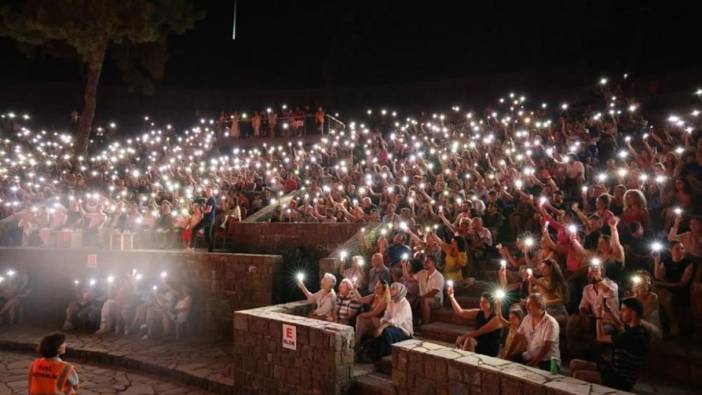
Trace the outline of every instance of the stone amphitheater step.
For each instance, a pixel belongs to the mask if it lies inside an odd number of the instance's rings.
[[[376,364],[377,373],[381,373],[390,376],[392,375],[392,356],[388,356],[381,358]]]
[[[393,385],[391,376],[387,374],[379,372],[375,372],[366,375],[358,376],[352,384],[350,389],[349,394],[354,395],[393,395],[396,393]]]
[[[449,307],[444,307],[437,310],[432,311],[432,322],[441,322],[453,324],[464,325],[470,326],[474,325],[474,320],[471,320],[461,317],[453,312],[453,310]]]
[[[440,322],[431,322],[433,323],[421,325],[418,331],[418,336],[428,340],[435,340],[448,343],[453,344],[458,336],[462,335],[474,328],[471,326]]]

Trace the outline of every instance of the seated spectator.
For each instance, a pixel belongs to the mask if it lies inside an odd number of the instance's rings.
[[[92,285],[88,285],[81,288],[77,285],[76,287],[77,299],[69,304],[66,309],[66,315],[63,327],[63,330],[68,331],[75,329],[84,329],[93,330],[97,329],[100,323],[101,317],[102,306],[104,302],[100,297],[100,291]]]
[[[690,283],[692,278],[694,265],[691,260],[687,257],[685,247],[682,242],[675,241],[671,243],[671,252],[662,259],[659,253],[654,253],[654,268],[655,284],[659,291],[660,303],[664,311],[668,314],[670,319],[669,333],[672,337],[679,335],[681,330],[681,325],[691,324],[682,317],[689,312],[690,302]]]
[[[682,215],[676,215],[674,224],[670,229],[668,236],[668,240],[672,242],[677,241],[681,242],[684,246],[688,256],[696,262],[702,262],[702,218],[698,217],[694,217],[689,220],[689,232],[679,233],[680,225],[682,221]]]
[[[417,282],[418,286],[418,297],[415,303],[414,309],[421,311],[422,323],[427,324],[431,322],[431,310],[440,308],[443,304],[443,291],[445,282],[442,274],[435,268],[435,258],[431,255],[425,255],[423,263],[423,269],[414,274],[410,274],[409,262],[403,262],[403,273],[409,282]]]
[[[641,323],[641,318],[644,308],[642,303],[638,299],[632,298],[623,299],[620,314],[622,321],[617,320],[617,331],[610,335],[605,332],[602,320],[597,319],[597,341],[606,344],[611,344],[613,348],[611,363],[599,365],[595,363],[576,359],[570,361],[570,370],[573,377],[582,380],[607,386],[624,391],[631,391],[635,384],[646,359],[646,355],[648,350],[649,336]],[[604,316],[608,307],[604,303],[600,316]]]
[[[360,302],[355,299],[353,294],[354,286],[351,280],[347,278],[343,278],[339,284],[336,307],[334,314],[334,322],[353,326],[357,314],[361,307]]]
[[[27,299],[32,291],[32,286],[29,274],[24,271],[15,272],[11,270],[7,273],[12,273],[2,282],[6,282],[0,290],[3,292],[0,296],[0,323],[3,322],[4,317],[7,317],[8,324],[13,325],[18,322],[21,310],[23,309]]]
[[[354,292],[354,300],[364,306],[369,306],[366,311],[361,313],[356,317],[355,334],[355,346],[360,345],[366,334],[370,333],[380,326],[380,320],[390,299],[388,282],[384,281],[377,281],[374,288],[374,292],[366,296],[361,296]]]
[[[399,232],[393,237],[393,243],[388,247],[387,252],[387,259],[389,263],[389,267],[391,268],[399,264],[402,260],[406,260],[411,253],[412,252],[409,246],[405,244],[406,242],[406,234]]]
[[[492,239],[495,240],[500,241],[504,238],[501,232],[503,226],[505,221],[505,218],[501,212],[500,213],[497,203],[487,203],[487,209],[485,214],[483,220],[485,227],[489,230],[492,235]]]
[[[390,283],[392,279],[391,273],[387,266],[386,267],[384,263],[382,253],[376,253],[372,255],[371,263],[371,267],[368,272],[368,285],[367,294],[373,294],[376,286],[377,282],[382,281],[380,282]]]
[[[374,333],[376,338],[381,337],[380,350],[380,357],[390,355],[392,350],[392,344],[411,338],[413,335],[413,327],[412,310],[410,305],[406,298],[406,288],[401,283],[393,283],[390,287],[390,295],[391,299],[386,308],[383,316],[380,320],[380,326],[376,328]]]
[[[500,359],[512,360],[519,357],[527,348],[527,340],[525,336],[518,331],[524,318],[524,312],[520,306],[516,304],[509,308],[509,318],[505,320],[502,314],[501,302],[499,300],[496,304],[496,311],[502,323],[502,326],[507,328],[507,334],[503,345],[498,356]]]
[[[568,302],[569,294],[568,285],[559,265],[551,259],[547,259],[542,262],[539,267],[542,276],[537,279],[534,275],[530,275],[528,279],[530,286],[530,293],[538,293],[543,296],[546,306],[546,311],[560,323],[564,326],[568,318],[568,314],[565,306]]]
[[[303,279],[299,280],[298,285],[308,302],[316,304],[316,309],[309,314],[309,318],[313,318],[328,321],[334,321],[334,313],[336,309],[337,297],[333,288],[336,284],[336,277],[330,273],[325,273],[320,283],[321,290],[313,294],[305,287]]]
[[[445,279],[453,281],[456,286],[460,286],[464,280],[463,273],[463,269],[468,263],[468,259],[466,251],[466,244],[463,237],[454,235],[451,239],[451,243],[446,243],[433,233],[429,233],[441,247],[445,255],[443,273]]]
[[[475,320],[476,324],[475,329],[465,334],[458,337],[456,341],[456,347],[462,350],[470,351],[489,356],[497,356],[499,351],[500,335],[502,324],[501,320],[495,312],[495,305],[494,300],[491,295],[487,293],[483,293],[480,298],[480,308],[467,309],[463,309],[456,300],[454,296],[454,288],[449,286],[447,292],[452,307],[455,314],[463,318],[470,320]]]
[[[178,291],[177,298],[173,313],[169,317],[174,321],[176,333],[176,339],[180,339],[182,337],[183,325],[187,323],[191,312],[193,302],[190,287],[184,284],[183,283]]]
[[[487,251],[493,244],[493,238],[489,229],[483,226],[482,218],[478,217],[472,219],[472,224],[467,236],[468,243],[473,253],[476,258],[484,258]]]
[[[641,301],[644,308],[641,319],[653,325],[658,331],[662,331],[660,316],[660,305],[658,296],[652,289],[652,282],[650,273],[645,271],[635,272],[632,278],[633,285],[632,288],[632,296]]]
[[[140,326],[140,333],[144,333],[141,340],[153,339],[158,330],[165,336],[170,335],[172,331],[172,322],[170,318],[173,313],[178,296],[176,288],[170,279],[167,279],[162,287],[155,286],[150,298],[146,306],[145,317],[145,323]]]
[[[585,286],[579,306],[579,314],[571,315],[568,319],[566,329],[566,338],[569,354],[576,356],[582,356],[594,350],[595,342],[595,319],[602,319],[606,330],[610,331],[613,329],[614,321],[617,317],[609,316],[599,317],[595,314],[600,311],[605,303],[610,306],[610,311],[617,313],[616,308],[619,304],[618,291],[618,285],[613,281],[605,276],[601,265],[590,265],[588,272],[589,284]]]
[[[107,292],[107,299],[102,306],[100,327],[96,334],[102,335],[112,331],[116,334],[122,333],[123,331],[128,332],[128,327],[132,321],[132,317],[136,304],[136,299],[131,278],[119,277],[114,285],[111,285]]]
[[[363,290],[367,289],[366,284],[366,275],[364,269],[364,260],[363,256],[358,255],[351,257],[350,266],[344,269],[341,274],[342,279],[348,279],[353,282],[354,288]]]
[[[546,304],[543,296],[538,293],[533,293],[528,296],[526,305],[528,313],[520,325],[519,332],[527,338],[527,350],[513,360],[516,362],[524,363],[530,366],[537,367],[543,370],[550,371],[550,364],[553,359],[560,365],[559,335],[560,331],[558,323],[555,319],[546,312]]]

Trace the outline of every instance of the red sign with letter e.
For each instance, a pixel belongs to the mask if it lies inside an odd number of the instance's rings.
[[[97,255],[95,254],[90,254],[88,255],[87,256],[87,267],[90,268],[97,268]]]
[[[282,347],[286,349],[296,350],[296,326],[287,324],[283,324],[282,329]]]

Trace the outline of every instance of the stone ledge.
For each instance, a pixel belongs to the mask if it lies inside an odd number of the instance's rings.
[[[630,393],[582,381],[562,375],[554,375],[542,370],[504,360],[415,339],[411,339],[393,345],[393,381],[399,393],[407,393],[419,387],[445,387],[447,383],[452,393],[504,394],[517,395],[526,395],[539,393],[553,395],[593,395],[602,394],[625,395]]]
[[[353,345],[354,337],[354,327],[308,318],[307,313],[313,309],[314,305],[303,301],[289,303],[234,312],[234,347],[233,368],[236,384],[235,392],[249,394],[289,393],[304,394],[343,394],[349,388],[354,365]],[[293,325],[296,330],[296,342],[295,349],[289,349],[283,346],[283,324]]]

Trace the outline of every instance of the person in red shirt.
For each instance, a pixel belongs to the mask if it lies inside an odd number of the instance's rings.
[[[298,185],[297,186],[297,182],[294,177],[295,176],[290,175],[287,180],[286,180],[284,185],[286,193],[288,193],[297,189]]]

